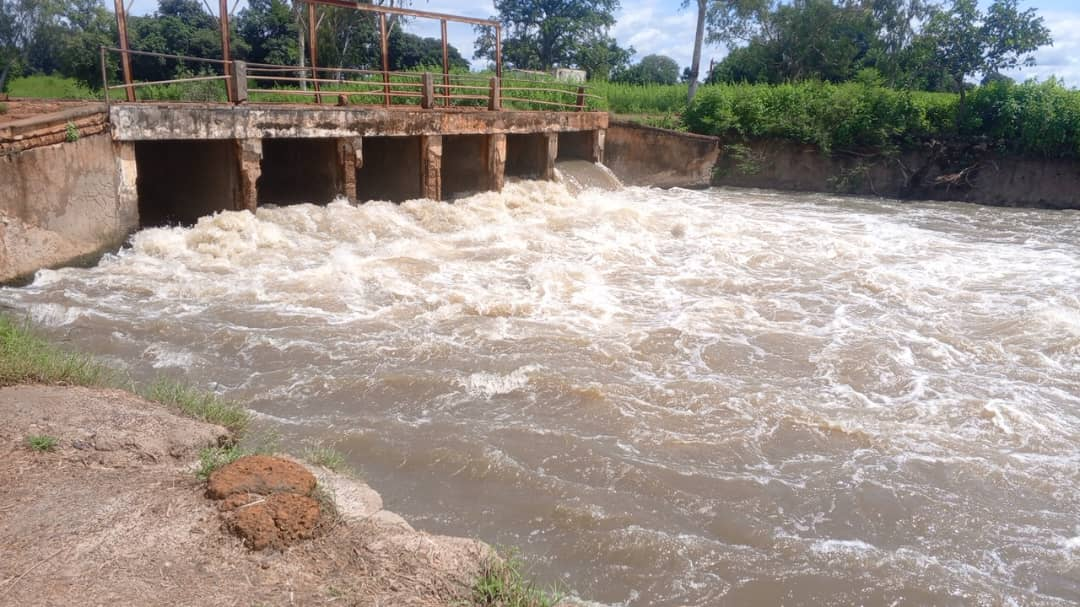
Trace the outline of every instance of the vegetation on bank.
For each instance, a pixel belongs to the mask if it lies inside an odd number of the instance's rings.
[[[43,384],[125,389],[137,393],[147,399],[177,410],[188,416],[210,423],[224,426],[237,438],[243,435],[251,421],[251,414],[238,403],[225,400],[212,393],[194,388],[169,380],[161,379],[140,390],[119,372],[87,355],[67,351],[49,343],[34,333],[25,322],[19,322],[0,313],[0,387],[22,384]]]

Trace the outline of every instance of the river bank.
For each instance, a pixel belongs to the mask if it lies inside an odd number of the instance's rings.
[[[549,605],[554,601],[532,591],[516,570],[481,541],[418,532],[398,515],[383,508],[382,496],[356,478],[311,464],[331,518],[314,538],[279,550],[254,551],[224,523],[218,503],[209,499],[205,481],[208,455],[233,450],[244,421],[225,405],[204,396],[202,413],[149,401],[127,391],[97,386],[112,383],[108,370],[83,357],[61,353],[0,317],[0,452],[0,538],[6,557],[0,561],[0,590],[11,604],[37,605],[74,603],[164,605],[203,604],[287,604],[480,605],[497,604],[514,592],[529,605]],[[216,418],[229,427],[191,417]]]

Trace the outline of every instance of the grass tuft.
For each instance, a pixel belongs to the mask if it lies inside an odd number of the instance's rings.
[[[26,437],[25,442],[26,446],[31,450],[37,452],[50,452],[54,450],[58,443],[58,439],[48,435],[30,435]]]
[[[242,435],[251,422],[251,414],[238,403],[223,399],[210,392],[197,389],[169,379],[161,379],[156,381],[142,391],[141,395],[150,400],[169,406],[177,408],[185,414],[199,420],[223,426],[236,435]]]
[[[28,383],[87,386],[92,387],[113,387],[119,384],[116,372],[86,355],[66,352],[48,343],[33,333],[25,323],[18,323],[0,314],[0,387]]]
[[[65,138],[67,142],[75,142],[80,138],[80,134],[78,129],[76,125],[72,122],[68,122],[65,126]]]
[[[199,453],[199,463],[195,473],[196,477],[205,482],[214,471],[249,454],[249,452],[236,445],[222,446],[209,447],[202,449]]]
[[[0,103],[0,115],[7,113],[9,109],[8,105],[5,103]]]
[[[562,598],[554,589],[546,592],[536,587],[535,583],[526,579],[522,572],[523,564],[518,554],[514,553],[505,559],[492,558],[486,561],[483,565],[479,576],[472,586],[471,603],[479,607],[552,607],[560,602]]]
[[[345,473],[350,472],[345,455],[341,452],[332,447],[320,443],[306,447],[302,454],[302,458],[310,464],[321,466],[331,471],[338,473]]]

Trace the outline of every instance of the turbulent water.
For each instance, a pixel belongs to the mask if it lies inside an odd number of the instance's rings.
[[[166,372],[245,400],[290,441],[323,440],[339,447],[396,509],[422,528],[520,548],[539,579],[600,603],[627,605],[1074,605],[1080,602],[1080,213],[937,204],[906,204],[753,191],[588,190],[573,196],[556,184],[522,183],[448,204],[431,202],[304,205],[206,217],[192,228],[147,229],[134,236],[131,247],[91,268],[41,272],[29,287],[0,290],[0,304],[25,312],[58,338],[128,365],[136,378]]]

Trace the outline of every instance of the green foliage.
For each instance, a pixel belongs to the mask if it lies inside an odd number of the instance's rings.
[[[223,399],[210,392],[197,389],[175,381],[166,379],[159,379],[141,391],[141,395],[150,400],[178,409],[188,416],[210,423],[223,426],[235,435],[242,435],[252,420],[251,414],[247,410],[237,403]]]
[[[779,138],[815,145],[823,150],[868,148],[881,149],[912,146],[930,136],[940,136],[949,134],[955,101],[954,96],[928,93],[914,93],[857,84],[804,83],[779,85],[717,85],[704,87],[684,117],[691,131],[734,139]]]
[[[112,386],[118,383],[116,373],[85,355],[69,353],[53,346],[31,332],[28,326],[14,321],[0,314],[0,387],[24,383],[37,383],[88,386]]]
[[[1057,81],[1053,80],[1041,83],[1030,82],[1018,85],[1002,81],[971,90],[967,96],[967,108],[958,127],[960,136],[972,139],[984,139],[997,150],[1003,153],[1025,157],[1044,158],[1080,158],[1080,91],[1070,90]]]
[[[913,148],[933,139],[985,144],[1003,154],[1035,158],[1080,158],[1080,91],[1067,89],[1060,81],[1018,83],[998,81],[968,91],[967,110],[960,119],[958,94],[900,91],[868,84],[851,83],[835,84],[812,82],[777,85],[705,85],[692,105],[683,115],[687,126],[692,132],[720,136],[732,141],[773,138],[815,145],[824,151],[870,149],[876,151]]]
[[[0,115],[5,114],[9,109],[7,104],[5,103],[0,103]]]
[[[609,83],[590,83],[589,91],[606,99],[608,111],[618,114],[679,114],[685,110],[688,86],[684,84],[672,85],[637,85],[607,82]]]
[[[1034,64],[1032,53],[1040,47],[1052,43],[1050,32],[1043,24],[1042,18],[1036,16],[1035,9],[1018,10],[1017,0],[994,0],[985,14],[979,9],[976,0],[952,0],[947,8],[933,11],[920,36],[920,44],[934,49],[930,55],[936,65],[952,77],[963,96],[965,78],[977,74],[985,74]]]
[[[202,449],[199,453],[199,462],[194,474],[199,480],[206,481],[213,472],[222,467],[237,460],[242,457],[250,454],[249,452],[234,444],[235,445],[209,447]]]
[[[523,565],[519,555],[513,553],[507,559],[491,558],[484,562],[480,574],[472,586],[471,603],[479,607],[553,607],[560,602],[561,598],[555,591],[547,592],[540,589],[531,581],[526,579],[522,571]]]
[[[666,56],[653,54],[646,56],[637,64],[619,72],[613,77],[613,81],[631,84],[649,84],[672,85],[677,83],[679,79],[679,66],[674,60]]]
[[[53,451],[59,442],[57,438],[47,435],[30,435],[25,438],[25,445],[31,450],[37,452],[49,452]]]
[[[65,126],[65,140],[68,142],[75,142],[80,138],[80,134],[76,125],[72,122],[67,122]]]
[[[548,70],[557,66],[578,66],[588,71],[591,77],[606,79],[612,70],[627,62],[633,53],[631,49],[620,49],[607,32],[615,22],[614,14],[619,7],[619,0],[495,0],[497,18],[503,25],[504,38],[502,42],[503,58],[508,67],[537,70]],[[491,28],[480,26],[477,30],[475,58],[494,59],[495,42]]]
[[[14,98],[49,99],[75,99],[80,100],[101,98],[84,85],[74,79],[60,76],[32,75],[13,80],[10,85],[10,96]]]

